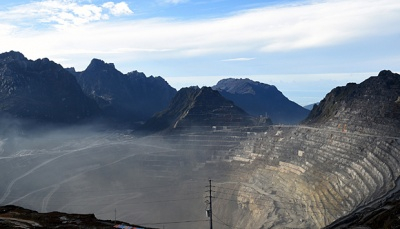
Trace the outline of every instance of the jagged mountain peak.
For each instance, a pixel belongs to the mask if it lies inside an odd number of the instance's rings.
[[[112,122],[137,125],[135,123],[144,121],[151,117],[154,113],[164,109],[176,92],[165,80],[160,77],[147,77],[143,72],[134,71],[124,74],[117,70],[114,64],[105,62],[99,59],[93,59],[85,71],[75,75],[78,82],[87,96],[94,99],[99,105],[105,117]]]
[[[89,72],[96,71],[102,71],[113,72],[117,72],[121,74],[116,68],[114,64],[112,63],[107,63],[104,61],[99,59],[93,58],[90,63],[86,69],[85,71]]]
[[[74,67],[69,67],[64,69],[66,70],[72,74],[74,75],[78,73]]]
[[[194,104],[198,104],[197,105],[201,104],[201,106],[212,106],[212,104],[218,104],[220,103],[229,106],[233,106],[233,102],[230,101],[225,99],[218,91],[214,90],[210,87],[206,87],[190,86],[192,87],[181,88],[183,89],[179,90],[176,96],[173,100],[172,102],[174,107],[176,103],[180,107],[182,102],[183,102],[187,104],[187,106],[193,106],[189,108],[195,107],[194,106]]]
[[[390,70],[383,70],[379,72],[378,76],[382,77],[383,76],[393,76],[393,72]]]
[[[162,85],[170,87],[169,83],[163,78],[160,76],[152,76],[154,75],[147,76],[142,72],[140,72],[136,70],[129,72],[125,75],[130,79],[136,81],[145,82],[162,86]]]
[[[336,126],[346,124],[347,129],[355,128],[362,123],[368,123],[369,128],[373,128],[378,131],[384,125],[400,126],[400,75],[387,70],[383,70],[376,76],[371,77],[359,84],[353,83],[349,83],[345,86],[337,87],[327,94],[317,107],[316,105],[304,123],[319,125],[327,125]]]
[[[9,52],[1,53],[0,55],[0,59],[3,61],[21,60],[19,61],[23,60],[27,60],[27,59],[22,53],[15,51],[10,51]]]
[[[175,129],[195,127],[216,126],[224,126],[253,125],[256,120],[251,117],[242,109],[238,107],[231,101],[223,97],[218,91],[214,90],[210,87],[201,87],[194,86],[180,89],[172,100],[168,108],[163,111],[158,113],[145,123],[142,129],[148,131],[159,131],[167,129]]]
[[[142,72],[140,72],[136,70],[129,72],[126,74],[128,77],[142,78],[142,79],[146,78],[146,75]],[[149,78],[151,78],[154,76],[149,76]]]
[[[14,65],[9,65],[9,67],[19,68],[23,68],[25,69],[29,67],[29,68],[34,69],[44,69],[48,67],[57,68],[61,67],[61,65],[54,62],[47,58],[43,58],[35,60],[30,60],[23,55],[22,53],[15,51],[11,51],[0,54],[0,63],[3,64],[7,64],[14,63]]]
[[[18,117],[38,120],[43,121],[70,123],[76,122],[98,114],[98,108],[94,101],[85,96],[82,91],[75,78],[60,65],[46,58],[40,59],[34,61],[26,59],[21,53],[12,51],[7,53],[0,54],[0,110],[5,113]]]

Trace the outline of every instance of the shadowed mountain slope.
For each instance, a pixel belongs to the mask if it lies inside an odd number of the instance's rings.
[[[291,101],[282,94],[276,87],[247,79],[234,79],[230,78],[221,80],[213,88],[214,90],[218,90],[224,97],[232,101],[251,115],[255,116],[266,115],[271,118],[273,123],[278,124],[296,124],[305,119],[309,112],[308,110]]]
[[[196,126],[241,126],[252,125],[255,123],[255,119],[251,118],[245,111],[235,105],[230,101],[226,99],[217,91],[213,90],[209,87],[197,88],[199,87],[190,87],[188,88],[182,88],[173,99],[167,109],[158,113],[145,123],[142,130],[157,131],[168,129],[172,129],[184,127],[190,128]]]
[[[99,109],[94,101],[85,96],[73,75],[66,71],[62,66],[47,59],[39,59],[35,61],[29,60],[20,53],[12,51],[6,53],[0,54],[0,110],[15,117],[55,122],[72,123],[91,117],[99,113]]]
[[[176,93],[176,90],[169,85],[165,80],[160,77],[147,77],[142,73],[135,71],[125,74],[122,73],[115,68],[114,64],[108,63],[97,59],[93,59],[87,69],[82,72],[75,74],[78,81],[86,95],[94,99],[99,105],[103,112],[104,116],[116,122],[131,123],[147,120],[155,113],[164,109]]]

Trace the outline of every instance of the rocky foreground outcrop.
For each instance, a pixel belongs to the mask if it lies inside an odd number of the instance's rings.
[[[42,213],[38,213],[38,212],[11,205],[5,206],[0,206],[0,228],[4,229],[13,228],[85,228],[101,229],[120,228],[127,228],[148,229],[145,227],[129,224],[124,222],[107,220],[100,220],[96,218],[93,214],[70,214],[58,212]],[[126,227],[122,227],[123,224]]]

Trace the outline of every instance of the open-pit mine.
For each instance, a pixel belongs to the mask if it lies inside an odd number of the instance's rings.
[[[390,197],[399,195],[400,155],[400,79],[398,74],[383,70],[377,77],[372,77],[359,85],[352,84],[334,89],[313,110],[305,121],[298,125],[224,126],[192,126],[188,128],[173,128],[166,131],[143,136],[130,132],[105,130],[100,128],[69,127],[61,130],[47,130],[39,133],[21,132],[10,127],[8,137],[1,139],[0,176],[0,205],[14,204],[41,212],[58,211],[81,213],[93,213],[100,219],[115,219],[149,227],[170,228],[207,228],[209,224],[206,212],[208,208],[208,181],[212,179],[212,215],[215,228],[322,228],[346,215],[358,213],[377,201],[383,202]]]

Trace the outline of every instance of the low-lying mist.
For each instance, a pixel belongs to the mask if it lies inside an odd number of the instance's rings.
[[[192,149],[188,150],[178,145],[179,141],[167,143],[162,137],[152,136],[139,138],[127,131],[107,129],[103,126],[91,125],[69,127],[51,126],[37,126],[21,124],[21,121],[13,119],[2,119],[0,123],[2,127],[0,135],[0,188],[0,205],[13,204],[42,212],[59,211],[74,213],[94,213],[99,219],[114,219],[116,213],[117,220],[150,226],[163,225],[158,223],[197,221],[189,228],[201,228],[207,225],[205,213],[205,187],[215,171],[205,169],[199,170],[208,156],[202,156]],[[187,228],[189,224],[180,223],[172,225],[175,228]]]

